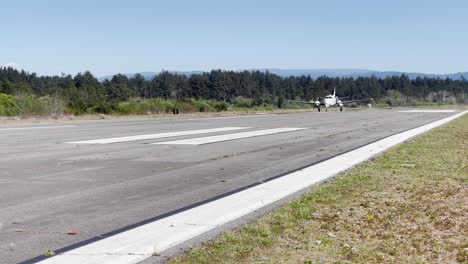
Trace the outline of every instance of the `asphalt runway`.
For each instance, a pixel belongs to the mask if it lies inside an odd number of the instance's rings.
[[[371,109],[373,110],[319,113],[313,112],[305,113],[187,119],[112,120],[31,124],[0,126],[0,263],[17,263],[42,255],[47,251],[66,247],[214,197],[275,176],[286,173],[388,136],[438,120],[453,114],[432,112],[422,113]]]

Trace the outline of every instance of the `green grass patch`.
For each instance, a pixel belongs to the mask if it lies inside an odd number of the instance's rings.
[[[468,263],[468,114],[446,125],[393,148],[386,153],[340,175],[329,182],[315,186],[306,194],[284,206],[267,214],[237,230],[230,231],[204,246],[189,250],[186,254],[173,259],[169,263],[457,263]]]

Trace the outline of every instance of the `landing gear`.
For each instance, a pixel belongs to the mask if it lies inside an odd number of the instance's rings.
[[[318,112],[322,112],[321,111],[320,107],[316,108],[318,109]]]
[[[326,112],[328,112],[328,107],[326,107]]]
[[[343,110],[343,107],[340,107],[340,112],[344,111]]]

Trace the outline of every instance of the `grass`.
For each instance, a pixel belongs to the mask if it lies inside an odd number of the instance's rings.
[[[178,263],[457,263],[468,263],[468,114],[458,119],[406,143],[393,148],[386,153],[340,175],[331,181],[314,187],[310,191],[294,201],[259,218],[236,230],[230,231],[215,240],[204,245],[190,250],[185,254],[169,261],[173,264]]]

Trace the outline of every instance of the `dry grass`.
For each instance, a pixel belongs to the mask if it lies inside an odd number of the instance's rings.
[[[171,260],[171,263],[453,263],[460,262],[468,264],[468,114],[447,125],[392,149],[385,154],[344,173],[330,182],[315,187],[308,193],[280,208],[256,220],[237,230],[228,232],[216,240],[200,248],[194,248],[184,255]]]

